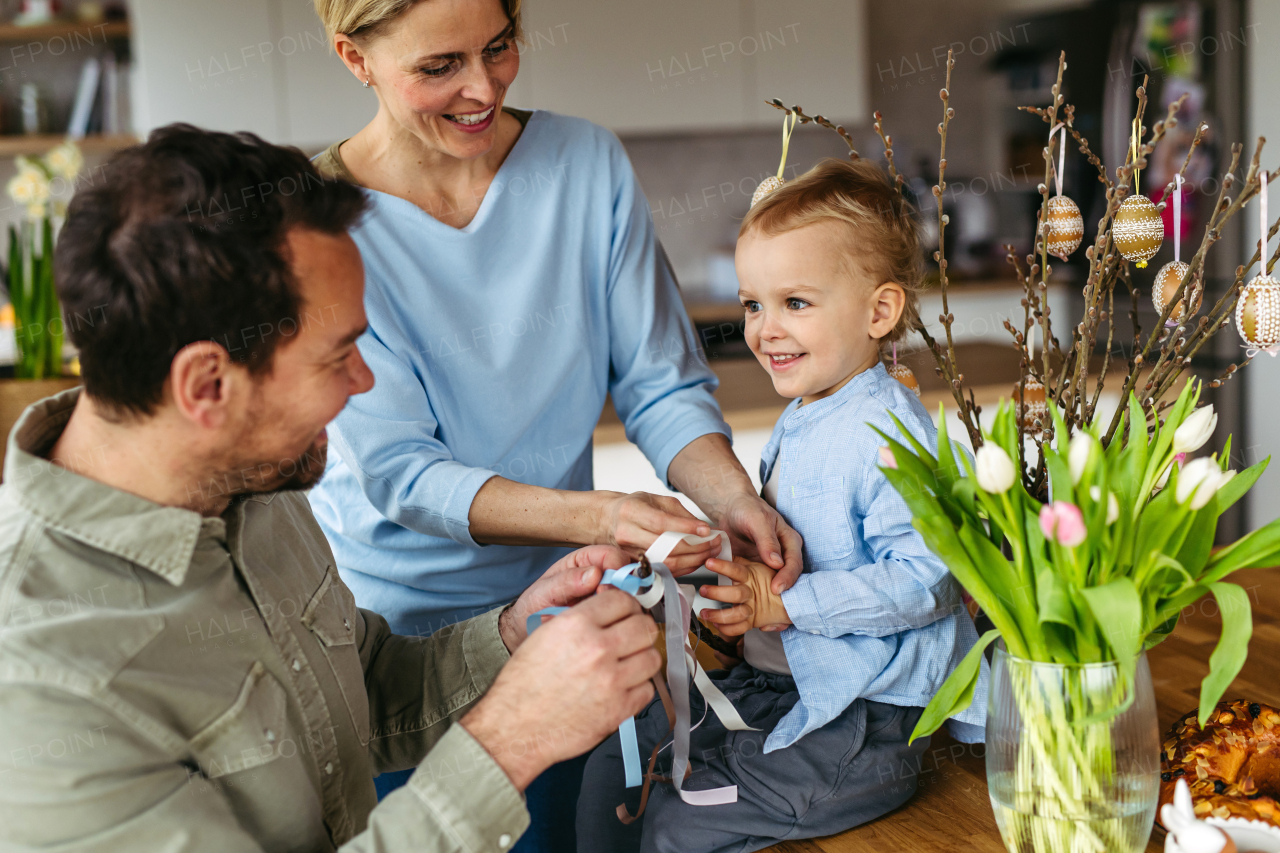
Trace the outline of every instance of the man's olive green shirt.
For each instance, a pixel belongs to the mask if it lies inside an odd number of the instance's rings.
[[[44,459],[67,424],[79,392],[70,391],[29,408],[10,435],[0,499],[0,850],[154,851],[499,851],[509,847],[529,823],[523,798],[489,754],[455,721],[481,696],[508,658],[493,611],[426,638],[394,636],[381,616],[359,609],[335,569],[330,549],[302,494],[282,492],[236,499],[219,519],[157,504],[72,473]],[[372,776],[416,765],[411,781],[377,805]]]

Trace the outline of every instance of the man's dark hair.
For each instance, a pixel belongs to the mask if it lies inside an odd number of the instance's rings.
[[[299,150],[269,144],[251,133],[226,134],[177,123],[154,131],[146,143],[118,153],[72,201],[55,250],[55,282],[66,315],[68,336],[79,349],[85,392],[117,414],[152,414],[160,401],[173,358],[181,348],[198,341],[215,341],[256,375],[269,370],[277,344],[297,332],[302,300],[285,251],[286,234],[296,226],[339,235],[357,223],[367,204],[361,191],[349,183],[323,178]]]

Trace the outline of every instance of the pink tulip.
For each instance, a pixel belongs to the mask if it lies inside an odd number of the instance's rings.
[[[1067,547],[1076,547],[1085,541],[1087,533],[1082,513],[1079,507],[1068,502],[1057,501],[1042,507],[1039,516],[1040,528],[1045,537]]]
[[[898,465],[890,447],[888,446],[881,446],[879,449],[879,457],[881,465],[886,468],[893,469],[897,469]]]

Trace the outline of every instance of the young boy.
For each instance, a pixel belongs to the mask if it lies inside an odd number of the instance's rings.
[[[783,840],[828,835],[864,823],[897,808],[913,794],[926,738],[907,744],[924,706],[978,637],[955,582],[914,529],[909,509],[879,471],[881,440],[872,427],[898,436],[890,411],[926,446],[936,446],[936,429],[918,398],[888,375],[880,360],[883,347],[908,333],[916,318],[922,251],[908,209],[877,166],[863,161],[827,161],[756,203],[741,225],[736,258],[747,341],[781,395],[795,398],[778,422],[761,460],[763,495],[804,538],[805,574],[780,596],[770,592],[771,568],[744,560],[708,562],[730,585],[702,588],[702,594],[731,606],[701,614],[728,636],[744,635],[744,663],[712,677],[754,732],[726,731],[712,712],[692,734],[687,791],[737,784],[737,803],[701,807],[684,804],[670,784],[654,784],[643,818],[626,827],[614,813],[621,802],[634,814],[641,789],[626,789],[618,735],[598,748],[587,763],[576,825],[579,853],[753,851]],[[952,734],[962,741],[980,742],[985,719],[986,665],[972,706],[949,722]],[[657,700],[636,719],[640,754],[646,758],[657,741],[670,741],[664,708]],[[701,719],[705,705],[692,690],[693,720]]]

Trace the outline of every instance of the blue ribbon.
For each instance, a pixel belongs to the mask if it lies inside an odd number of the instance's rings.
[[[527,630],[527,634],[532,634],[542,623],[542,616],[552,616],[570,609],[566,607],[548,607],[538,611],[527,618],[526,626]]]
[[[642,783],[641,763],[634,717],[627,717],[619,727],[625,774],[625,788],[639,787]],[[605,573],[602,583],[612,585],[633,595],[641,588],[652,586],[653,576],[641,579],[629,574],[638,564],[633,564],[618,570],[610,570]],[[527,618],[527,633],[532,634],[542,623],[542,616],[552,616],[570,609],[566,607],[547,607]]]

